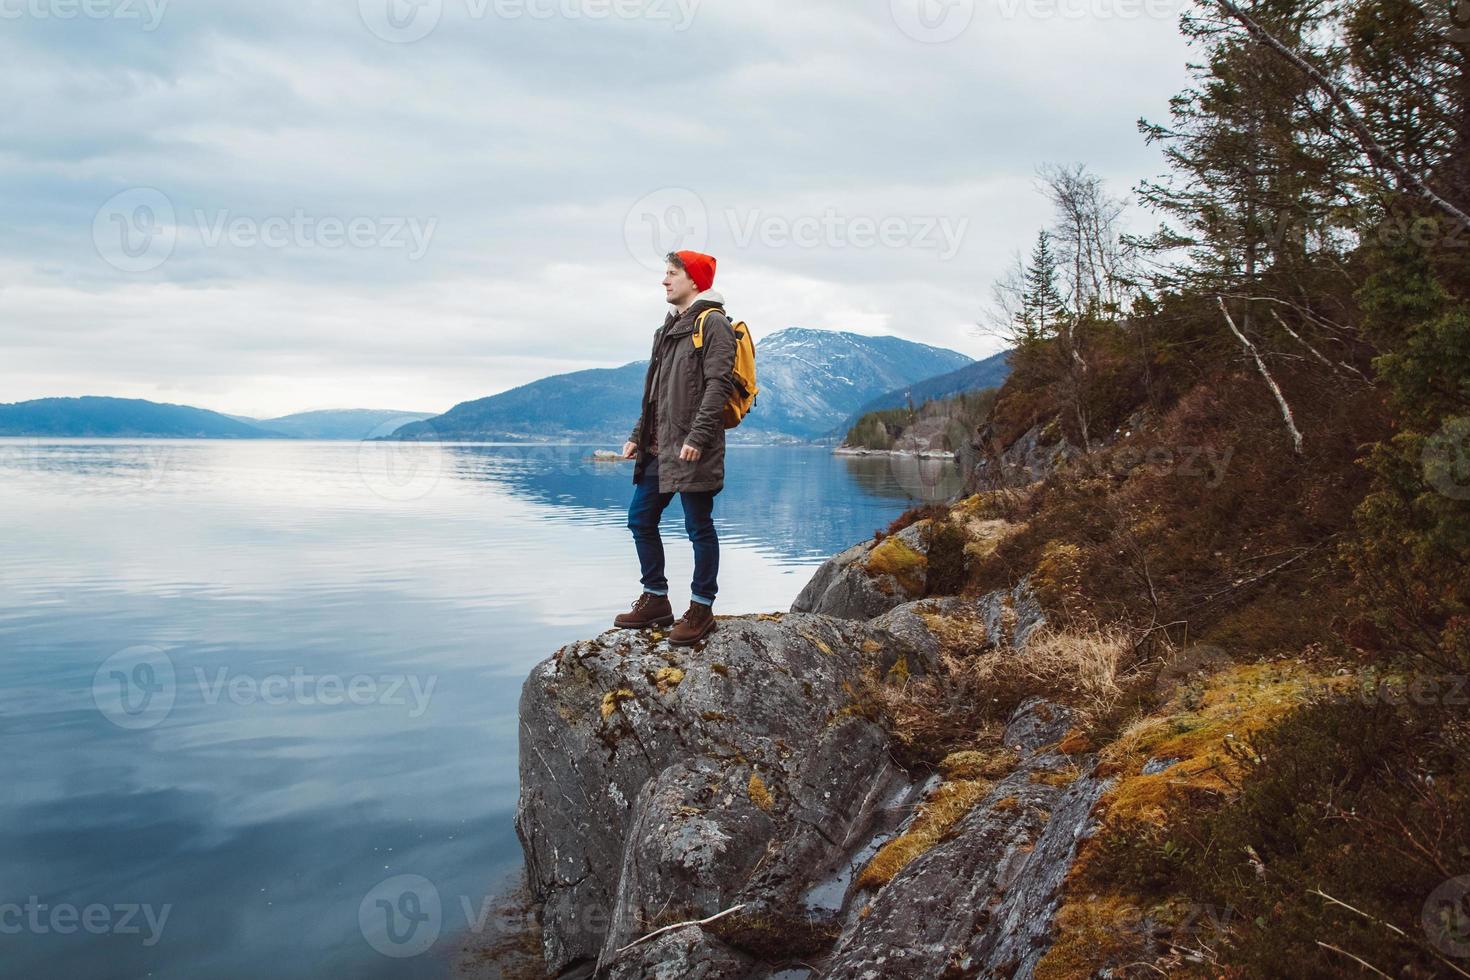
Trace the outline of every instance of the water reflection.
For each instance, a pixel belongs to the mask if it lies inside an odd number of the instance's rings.
[[[7,751],[0,765],[0,971],[8,976],[171,977],[437,977],[483,900],[520,861],[512,826],[516,787],[516,696],[529,668],[564,642],[601,632],[637,592],[637,563],[625,524],[632,464],[590,462],[592,447],[446,446],[420,457],[390,457],[355,443],[0,440],[0,734]],[[841,458],[815,448],[732,447],[716,514],[722,538],[721,612],[785,609],[818,561],[885,525],[916,498],[887,457]],[[403,874],[431,881],[439,900],[438,938],[416,957],[384,956],[362,918],[376,887]],[[692,562],[676,504],[666,513],[670,580],[682,600]],[[149,913],[162,925],[150,944]]]
[[[958,489],[954,464],[949,460],[878,456],[835,456],[822,447],[766,447],[734,446],[727,448],[726,484],[716,500],[716,518],[723,533],[766,550],[778,559],[799,561],[828,556],[869,535],[897,512],[916,503],[948,497]],[[593,460],[591,446],[453,446],[445,448],[455,478],[495,483],[516,496],[550,506],[622,513],[631,497],[632,462]]]

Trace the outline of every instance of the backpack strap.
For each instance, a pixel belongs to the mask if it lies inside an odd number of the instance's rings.
[[[724,312],[720,307],[713,307],[701,312],[698,316],[696,322],[696,328],[692,336],[694,348],[702,351],[703,341],[703,332],[705,320],[711,313],[718,312]]]

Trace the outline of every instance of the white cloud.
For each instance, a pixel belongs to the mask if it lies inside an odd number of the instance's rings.
[[[792,324],[898,335],[983,357],[995,346],[973,330],[994,279],[1048,216],[1032,178],[1039,163],[1087,161],[1121,193],[1161,165],[1133,128],[1137,116],[1164,117],[1168,97],[1184,84],[1185,51],[1169,16],[1119,17],[1094,0],[1085,18],[1048,15],[1040,4],[977,6],[974,23],[954,42],[924,45],[897,29],[887,0],[698,4],[687,32],[653,20],[471,17],[469,0],[445,0],[443,22],[418,44],[387,44],[365,29],[354,0],[313,3],[196,1],[169,5],[156,32],[114,22],[9,21],[0,45],[0,81],[11,95],[0,141],[0,401],[84,393],[151,397],[258,416],[349,405],[434,411],[557,372],[639,360],[664,312],[657,274],[635,260],[626,240],[635,202],[664,187],[693,190],[707,219],[706,247],[721,257],[719,286],[759,337]],[[310,221],[433,222],[421,259],[395,248],[210,243],[200,231],[237,218],[257,228],[302,214]],[[172,207],[178,239],[157,267],[128,274],[106,263],[92,235],[100,205],[133,186],[158,188]],[[868,228],[901,229],[876,245]]]

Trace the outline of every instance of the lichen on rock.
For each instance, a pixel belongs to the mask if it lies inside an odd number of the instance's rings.
[[[817,869],[836,859],[869,822],[884,788],[905,780],[887,756],[887,737],[874,722],[856,715],[828,722],[849,698],[843,687],[881,660],[891,640],[883,629],[860,622],[807,613],[779,617],[726,617],[704,646],[690,651],[682,667],[673,669],[661,658],[660,645],[628,630],[610,630],[533,670],[523,689],[521,705],[521,797],[515,822],[525,850],[531,890],[541,905],[547,968],[553,974],[579,963],[613,967],[621,947],[643,935],[665,907],[702,918],[747,900],[751,915],[771,916],[799,906],[800,891]],[[598,689],[604,710],[589,717],[561,712],[562,700]],[[677,697],[668,695],[674,670],[678,670]],[[616,723],[615,740],[602,729]]]
[[[706,643],[676,655],[654,634],[618,629],[565,647],[531,672],[521,698],[521,796],[515,823],[527,858],[529,888],[540,908],[546,966],[550,975],[768,977],[799,960],[835,977],[1027,974],[1046,950],[1064,876],[1109,780],[1096,771],[1096,757],[1059,748],[1090,745],[1077,731],[1078,717],[1067,705],[1032,696],[988,724],[989,735],[909,771],[882,698],[944,683],[949,671],[973,658],[1018,657],[1046,620],[1027,581],[982,596],[922,596],[924,527],[918,523],[840,555],[819,569],[791,613],[725,617]]]

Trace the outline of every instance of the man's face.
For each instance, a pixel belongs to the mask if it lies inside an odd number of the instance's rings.
[[[666,293],[666,299],[672,305],[678,306],[687,300],[691,300],[698,292],[697,287],[684,270],[680,269],[669,263],[666,267],[666,272],[663,283]]]

